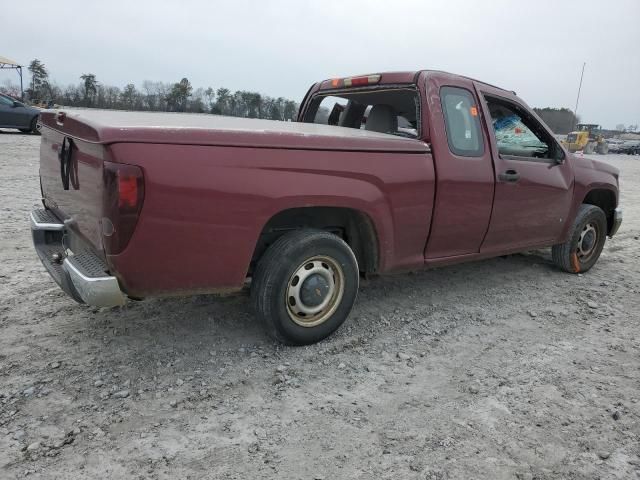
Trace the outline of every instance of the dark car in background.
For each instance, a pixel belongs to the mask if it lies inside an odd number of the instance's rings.
[[[618,153],[630,155],[640,155],[640,141],[636,140],[626,140],[620,147]]]
[[[36,108],[24,104],[7,95],[0,94],[0,128],[8,128],[17,129],[25,133],[31,132],[37,134],[37,123],[40,110]]]
[[[606,140],[606,142],[608,146],[608,153],[620,153],[621,150],[624,144],[624,140],[614,138],[610,138]]]

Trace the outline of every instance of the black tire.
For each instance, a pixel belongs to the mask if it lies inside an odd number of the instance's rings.
[[[34,117],[31,121],[30,123],[30,127],[29,128],[19,129],[20,132],[25,133],[30,133],[39,134],[39,132],[37,129],[37,125],[38,117]]]
[[[31,122],[30,127],[30,129],[31,133],[39,135],[40,133],[40,132],[37,128],[38,117],[34,117]]]
[[[320,230],[304,229],[291,232],[282,236],[268,248],[258,263],[252,279],[251,290],[251,299],[257,316],[262,322],[270,336],[284,344],[293,345],[305,345],[315,343],[327,337],[342,325],[351,311],[357,295],[359,280],[359,272],[356,258],[349,246],[339,236]],[[333,287],[326,286],[325,298],[331,307],[317,317],[321,323],[313,325],[313,316],[308,318],[309,325],[303,325],[308,320],[299,316],[291,310],[298,308],[293,297],[289,296],[292,286],[301,282],[299,289],[302,292],[306,281],[295,280],[298,272],[302,272],[310,265],[327,267]],[[304,292],[317,292],[319,299],[321,294],[319,288],[307,287],[312,289]],[[302,300],[303,292],[298,298]]]
[[[605,243],[607,232],[607,222],[605,214],[602,209],[594,205],[582,204],[579,209],[570,234],[569,240],[565,243],[556,245],[552,247],[552,259],[557,266],[567,272],[572,273],[580,273],[585,272],[592,268],[597,261],[601,253]],[[594,229],[595,231],[592,247],[589,250],[588,256],[584,254],[585,241],[589,244],[588,237],[584,236],[589,234],[590,229]]]

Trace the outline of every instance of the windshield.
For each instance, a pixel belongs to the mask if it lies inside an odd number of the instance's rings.
[[[15,102],[21,105],[23,105],[21,103],[6,95],[2,94],[0,94],[0,103],[12,106],[14,103]]]
[[[391,88],[362,90],[356,92],[348,90],[315,96],[312,100],[309,108],[305,114],[304,122],[332,125],[350,128],[360,129],[410,138],[417,138],[419,128],[419,105],[418,94],[414,88]]]

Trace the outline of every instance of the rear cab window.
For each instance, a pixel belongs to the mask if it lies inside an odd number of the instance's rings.
[[[377,132],[410,138],[418,138],[420,129],[420,117],[419,98],[416,88],[408,87],[381,87],[356,90],[333,91],[326,94],[318,94],[312,99],[309,107],[304,117],[304,122],[338,126]]]
[[[456,155],[470,157],[481,157],[484,153],[484,145],[478,113],[478,108],[471,92],[463,88],[445,86],[440,89],[440,97],[450,151]]]

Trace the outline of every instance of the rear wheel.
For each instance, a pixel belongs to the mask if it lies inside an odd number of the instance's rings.
[[[552,257],[555,264],[566,272],[573,273],[587,272],[596,263],[603,249],[607,232],[607,223],[605,214],[602,209],[594,205],[582,204],[579,209],[568,241],[552,247]]]
[[[31,131],[31,133],[38,134],[39,136],[40,132],[37,128],[38,117],[34,117],[31,122],[31,127],[30,125]]]
[[[359,273],[356,258],[349,246],[339,236],[320,230],[305,229],[286,234],[271,245],[260,260],[252,279],[251,295],[256,313],[272,337],[283,343],[294,345],[303,345],[318,342],[331,334],[345,321],[353,306],[358,291]]]
[[[32,133],[39,134],[39,132],[37,129],[37,123],[38,119],[39,118],[35,117],[31,120],[30,125],[30,127],[28,128],[23,129],[19,129],[20,132],[25,133]]]

